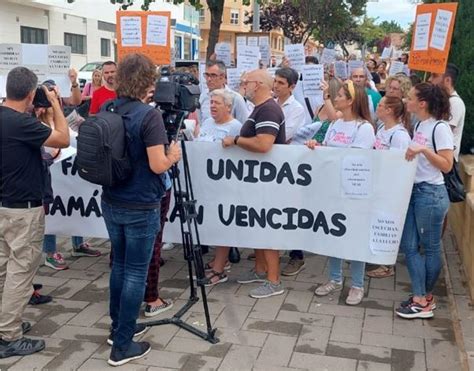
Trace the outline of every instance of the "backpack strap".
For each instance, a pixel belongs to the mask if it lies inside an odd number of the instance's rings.
[[[435,141],[435,131],[437,126],[442,123],[442,121],[438,121],[435,125],[432,132],[432,140],[434,151],[437,154],[438,153]]]
[[[392,140],[393,138],[396,133],[401,131],[405,132],[407,130],[403,129],[397,129],[399,130],[395,130],[390,137],[389,142],[390,146],[392,142]]]
[[[306,107],[308,111],[311,118],[311,120],[315,120],[314,119],[315,116],[313,111],[308,97],[306,97],[304,98],[306,106]],[[319,111],[318,112],[319,114]]]

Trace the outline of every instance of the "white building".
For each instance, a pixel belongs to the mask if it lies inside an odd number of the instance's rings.
[[[116,12],[119,8],[119,4],[111,4],[109,0],[76,0],[70,4],[65,0],[0,0],[0,43],[30,43],[60,45],[71,45],[72,52],[71,61],[73,66],[79,68],[87,63],[110,60],[116,60],[116,36],[115,32]],[[151,5],[150,10],[170,11],[172,20],[171,44],[176,49],[176,59],[197,59],[199,43],[199,16],[197,11],[191,6],[187,4],[173,5],[171,0],[157,0]],[[135,5],[127,10],[140,10],[141,1],[137,0]]]

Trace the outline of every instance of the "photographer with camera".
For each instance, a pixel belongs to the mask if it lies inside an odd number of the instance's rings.
[[[166,153],[165,146],[168,142],[161,113],[149,105],[143,102],[147,97],[156,80],[156,67],[150,59],[140,54],[132,54],[125,57],[119,64],[116,77],[116,90],[118,98],[112,102],[122,117],[128,139],[128,156],[133,166],[131,174],[125,182],[110,186],[103,186],[102,201],[102,212],[111,242],[113,257],[110,279],[110,314],[112,321],[111,332],[108,342],[112,347],[108,363],[114,366],[120,366],[132,360],[145,356],[151,348],[148,342],[133,342],[133,336],[143,333],[147,328],[143,325],[137,325],[136,322],[144,295],[148,268],[153,250],[153,245],[160,226],[160,204],[165,191],[166,171],[181,159],[181,149],[177,143],[171,143]]]
[[[69,130],[55,91],[50,91],[44,86],[43,91],[53,110],[54,129],[47,126],[25,112],[31,105],[36,94],[38,80],[36,74],[24,67],[16,67],[8,73],[6,87],[7,99],[0,108],[0,138],[2,153],[0,188],[0,292],[2,299],[0,318],[0,358],[28,355],[43,350],[45,346],[44,341],[30,339],[23,336],[32,326],[26,322],[22,323],[22,315],[33,291],[32,281],[40,263],[45,223],[45,215],[43,205],[44,174],[41,153],[42,145],[63,149],[69,145]]]

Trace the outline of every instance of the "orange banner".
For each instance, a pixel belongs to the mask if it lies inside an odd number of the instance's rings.
[[[435,4],[423,4],[417,6],[416,17],[412,39],[408,68],[415,70],[437,73],[444,73],[447,65],[458,3],[437,3]]]
[[[126,55],[134,53],[140,53],[146,55],[157,65],[169,65],[171,61],[170,31],[171,25],[171,13],[163,11],[117,11],[116,16],[117,49],[119,62]]]

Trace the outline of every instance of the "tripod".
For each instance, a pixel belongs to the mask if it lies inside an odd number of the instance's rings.
[[[216,329],[212,328],[205,287],[206,280],[203,262],[197,222],[196,200],[194,198],[188,159],[186,150],[185,141],[181,139],[184,181],[184,191],[180,179],[178,165],[174,164],[171,169],[172,171],[174,196],[176,204],[179,210],[181,232],[184,256],[188,266],[190,289],[190,295],[188,300],[178,311],[173,317],[154,321],[142,322],[147,326],[157,326],[171,324],[175,325],[213,344],[219,343],[219,339],[215,335]],[[201,287],[201,294],[206,322],[207,332],[202,331],[188,324],[182,320],[182,316],[195,304],[200,300],[197,294],[197,286]],[[177,114],[176,120],[179,122],[177,133],[179,133],[186,113],[182,112]],[[193,262],[196,275],[196,286],[193,279]],[[193,239],[193,231],[196,239]]]

